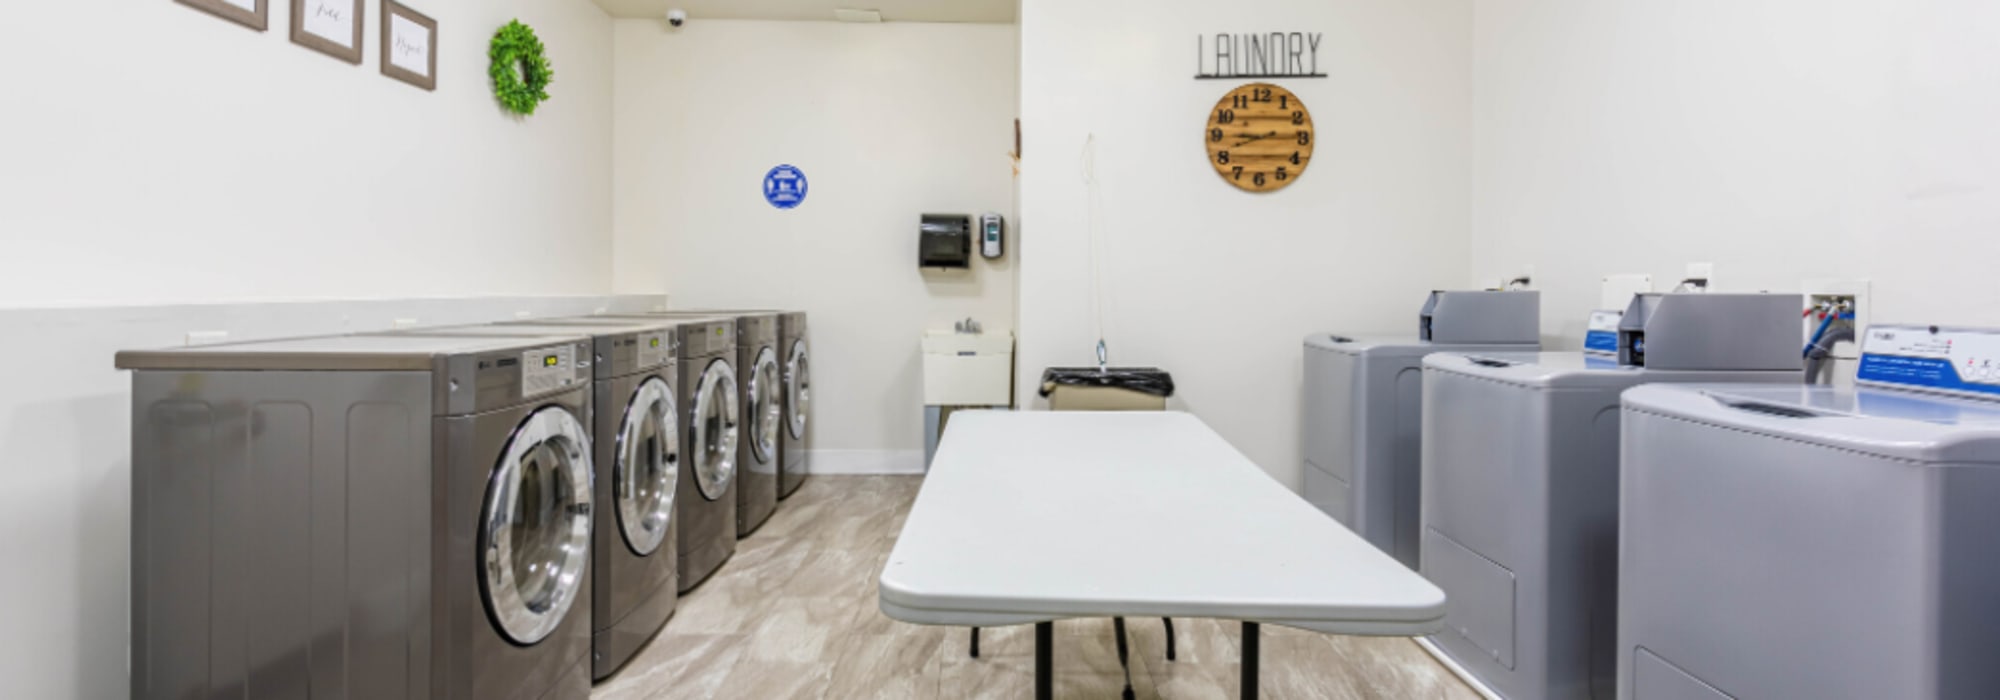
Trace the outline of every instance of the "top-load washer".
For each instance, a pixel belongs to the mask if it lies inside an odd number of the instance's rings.
[[[779,498],[788,497],[803,485],[808,470],[810,401],[811,385],[807,314],[803,311],[779,312],[779,348],[782,359],[782,419],[778,489]]]
[[[674,508],[680,476],[680,444],[678,424],[678,321],[670,319],[604,319],[591,322],[559,321],[511,322],[493,325],[414,329],[403,333],[440,336],[520,335],[589,336],[592,341],[594,417],[591,425],[594,448],[596,511],[593,541],[592,678],[603,679],[624,665],[672,616],[677,602],[678,562]]]
[[[1421,310],[1417,334],[1375,336],[1317,333],[1304,339],[1304,498],[1413,570],[1418,567],[1419,450],[1422,357],[1440,351],[1475,352],[1535,351],[1540,349],[1539,291],[1434,291]]]
[[[2000,636],[2000,437],[2000,331],[1878,325],[1865,334],[1855,388],[1780,386],[1651,386],[1632,389],[1624,397],[1618,644],[1619,697],[1628,700],[1718,700],[1732,698],[2000,698],[2000,667],[1992,661]]]
[[[782,444],[781,434],[786,417],[783,412],[785,388],[779,342],[779,312],[742,310],[660,312],[669,318],[729,317],[736,321],[736,365],[742,388],[742,409],[741,424],[745,430],[737,458],[737,493],[736,528],[738,537],[746,537],[770,518],[776,507]]]
[[[468,700],[584,700],[589,694],[592,487],[590,347],[583,337],[437,337],[364,335],[257,342],[118,353],[117,365],[133,373],[132,696],[137,699],[234,696]]]
[[[1769,294],[1646,294],[1635,296],[1619,322],[1617,357],[1594,353],[1434,354],[1424,360],[1421,572],[1449,596],[1444,629],[1429,640],[1498,696],[1525,700],[1608,697],[1613,693],[1617,564],[1619,394],[1646,383],[1801,382],[1803,365],[1798,327],[1802,296]]]

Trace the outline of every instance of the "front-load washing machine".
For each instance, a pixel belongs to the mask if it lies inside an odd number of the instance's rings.
[[[1432,291],[1421,312],[1417,334],[1376,336],[1318,333],[1305,338],[1303,435],[1305,452],[1303,495],[1308,501],[1411,569],[1418,568],[1419,449],[1422,357],[1435,352],[1539,351],[1539,293],[1534,291]]]
[[[521,334],[591,337],[593,349],[594,403],[592,430],[594,445],[596,511],[593,541],[592,678],[603,680],[621,667],[660,630],[675,611],[678,587],[678,547],[673,508],[680,477],[680,444],[678,424],[677,321],[666,319],[604,320],[587,322],[559,321],[512,322],[494,325],[408,330],[410,334],[461,336]]]
[[[1619,322],[1618,353],[1433,354],[1424,360],[1420,572],[1448,594],[1445,630],[1429,638],[1431,649],[1444,653],[1499,697],[1527,700],[1610,697],[1614,689],[1616,623],[1619,394],[1645,383],[1801,382],[1803,361],[1798,326],[1803,300],[1799,295],[1753,294],[1636,295]]]
[[[1876,326],[1865,333],[1855,388],[1779,386],[1638,387],[1624,396],[1618,643],[1619,697],[1628,700],[1721,700],[1733,698],[2000,698],[2000,559],[2000,364],[2000,331]]]
[[[773,514],[778,498],[778,475],[781,462],[783,410],[785,390],[779,338],[779,313],[773,311],[718,310],[663,312],[666,317],[728,317],[737,321],[735,366],[740,376],[742,391],[742,414],[740,422],[745,431],[739,443],[736,492],[737,497],[736,530],[739,537],[748,537]]]
[[[683,318],[680,327],[680,382],[685,456],[677,507],[679,511],[680,588],[683,593],[710,577],[736,549],[738,500],[733,490],[739,485],[737,462],[742,416],[736,368],[736,321],[731,318]]]
[[[590,347],[584,338],[362,335],[120,352],[116,365],[133,371],[131,676],[133,698],[248,696],[466,700],[584,700],[589,694],[592,484]]]
[[[782,414],[778,497],[785,498],[797,491],[804,483],[808,470],[808,458],[810,447],[809,428],[811,384],[807,314],[803,311],[786,311],[779,314],[779,347],[783,360]]]

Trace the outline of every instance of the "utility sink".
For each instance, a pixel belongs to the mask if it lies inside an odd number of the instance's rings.
[[[945,330],[926,331],[922,338],[925,404],[932,406],[962,406],[1005,407],[1011,405],[1013,339],[1010,332],[968,334]]]
[[[1009,332],[968,334],[945,330],[925,331],[922,342],[924,354],[962,355],[1003,354],[1011,355],[1013,347],[1013,338]]]

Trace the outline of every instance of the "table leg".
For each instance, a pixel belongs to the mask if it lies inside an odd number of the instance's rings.
[[[979,658],[979,646],[980,628],[974,626],[971,630],[970,645],[970,656],[973,658]]]
[[[1245,621],[1242,626],[1241,699],[1246,700],[1253,700],[1258,697],[1258,687],[1260,644],[1260,627],[1258,623]]]
[[[1053,700],[1053,672],[1052,668],[1053,622],[1041,622],[1036,624],[1035,685],[1035,695],[1038,700]]]

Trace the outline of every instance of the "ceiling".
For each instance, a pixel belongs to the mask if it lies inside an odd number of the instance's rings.
[[[1016,20],[1017,0],[592,0],[613,16],[623,18],[663,18],[668,10],[676,8],[687,11],[691,23],[704,19],[810,20],[833,21],[835,9],[879,10],[884,22],[964,22],[1012,24]]]

